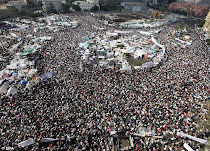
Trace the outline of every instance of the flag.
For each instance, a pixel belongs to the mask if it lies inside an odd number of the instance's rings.
[[[53,76],[53,72],[47,72],[49,73],[42,74],[39,78],[39,80],[44,81],[52,77]]]

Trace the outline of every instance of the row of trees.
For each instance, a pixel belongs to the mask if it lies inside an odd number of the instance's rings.
[[[76,11],[81,11],[81,9],[79,5],[76,5],[72,3],[76,1],[77,0],[66,0],[66,4],[63,3],[62,6],[62,13],[69,13],[69,9],[70,7]],[[100,10],[104,11],[108,11],[117,10],[118,8],[116,2],[112,0],[107,0],[105,4],[101,6]],[[95,12],[95,11],[99,11],[99,7],[96,5],[94,5],[91,9],[90,11]],[[51,11],[54,9],[50,8],[48,10],[49,13],[54,13],[54,11]]]
[[[43,10],[42,7],[43,5],[41,1],[34,2],[36,1],[32,0],[27,0],[27,5],[22,7],[21,11],[20,12],[15,8],[0,11],[0,19],[1,19],[18,16],[25,16],[34,18],[43,16],[43,13],[39,10]],[[61,10],[57,11],[53,5],[54,4],[49,5],[46,9],[46,10],[48,14],[55,13],[70,13],[70,8],[74,9],[76,11],[81,11],[81,9],[79,5],[74,5],[73,2],[77,1],[75,0],[66,0],[66,3],[63,3],[61,7]],[[105,11],[109,11],[118,10],[118,8],[116,2],[112,0],[106,0],[106,3],[102,3],[100,10]],[[95,11],[99,11],[99,7],[95,5],[90,11],[95,12]],[[1,1],[0,3],[5,3],[9,1],[7,0],[0,0]],[[39,13],[37,12],[40,11]],[[87,11],[86,9],[85,11]],[[36,12],[38,13],[35,13]]]
[[[62,3],[61,12],[57,12],[57,11],[53,5],[51,3],[46,9],[48,14],[52,13],[56,13],[54,14],[59,13],[64,13],[65,14],[70,12],[69,7],[70,9],[70,7],[76,11],[81,11],[81,9],[79,5],[71,4],[70,4],[66,3],[68,4]],[[95,5],[94,4],[93,9],[92,7],[90,11],[94,11],[92,12],[97,11],[99,10],[99,7]]]

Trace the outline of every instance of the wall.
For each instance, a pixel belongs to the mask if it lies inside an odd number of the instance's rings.
[[[207,16],[206,17],[206,21],[203,27],[203,30],[210,33],[210,11],[209,11]]]

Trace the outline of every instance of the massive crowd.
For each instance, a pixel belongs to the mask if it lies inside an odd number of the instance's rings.
[[[116,136],[127,135],[133,135],[138,132],[139,128],[144,127],[155,132],[157,136],[163,136],[163,138],[156,138],[151,136],[139,137],[135,137],[133,150],[146,150],[150,151],[167,150],[167,151],[182,150],[184,142],[188,144],[195,150],[201,149],[204,145],[192,140],[177,136],[175,132],[183,132],[196,137],[204,139],[208,138],[210,133],[197,130],[196,125],[203,117],[204,112],[203,108],[203,104],[207,101],[209,92],[208,83],[209,78],[208,65],[208,48],[204,41],[200,40],[201,33],[194,28],[188,27],[188,32],[193,42],[191,46],[187,48],[177,48],[171,44],[167,34],[173,31],[175,25],[171,24],[161,27],[163,32],[159,33],[157,40],[166,47],[167,53],[170,54],[167,61],[152,69],[134,70],[124,72],[108,69],[102,67],[83,64],[83,71],[80,67],[81,58],[75,53],[75,49],[83,37],[94,33],[103,35],[105,31],[97,30],[93,25],[110,31],[118,27],[112,27],[105,25],[96,18],[87,13],[80,13],[69,15],[80,22],[80,26],[75,29],[69,29],[65,26],[60,32],[50,32],[46,30],[34,32],[32,26],[21,33],[27,43],[26,35],[30,34],[38,36],[52,36],[55,40],[44,43],[42,49],[39,53],[42,59],[36,64],[40,74],[53,71],[54,75],[51,79],[41,82],[36,85],[30,90],[22,90],[14,96],[8,96],[2,95],[0,101],[0,148],[8,146],[21,150],[17,145],[20,142],[32,137],[36,142],[40,142],[41,138],[56,138],[60,139],[59,141],[44,143],[37,143],[28,147],[29,150],[45,150],[49,149],[54,150],[111,150],[117,142],[112,143],[110,136],[110,131],[117,131]]]

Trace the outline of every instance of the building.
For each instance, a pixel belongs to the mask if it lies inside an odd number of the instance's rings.
[[[196,4],[209,5],[210,5],[210,1],[208,0],[177,0],[177,2],[187,3]]]
[[[176,2],[178,0],[153,0],[151,1],[155,4],[169,4],[173,2]]]
[[[182,11],[186,12],[190,14],[193,14],[197,16],[206,16],[209,11],[210,7],[210,6],[203,6],[195,5],[187,3],[180,3],[174,2],[176,3],[172,3],[169,5],[169,9],[171,10]]]
[[[1,10],[6,9],[8,8],[6,7],[15,7],[15,8],[19,10],[17,11],[21,11],[22,7],[27,5],[27,0],[12,0],[8,1],[6,4],[2,4],[0,7]]]
[[[6,4],[0,4],[0,10],[6,10],[7,8]]]
[[[141,2],[143,3],[133,2],[123,2],[122,1],[121,6],[125,8],[123,9],[129,10],[134,12],[139,11],[143,11],[147,10],[147,6],[146,3]]]
[[[91,10],[91,7],[92,9],[95,5],[99,7],[100,9],[99,0],[88,0],[86,1],[76,1],[72,4],[77,5],[79,5],[82,11],[88,10],[87,11]]]
[[[208,14],[205,19],[206,20],[204,26],[203,25],[203,30],[207,32],[208,33],[210,33],[210,12],[209,10]]]
[[[66,1],[64,0],[42,0],[43,8],[44,11],[47,12],[47,7],[50,7],[48,6],[53,5],[57,12],[61,12],[62,10],[62,3],[66,3]]]

